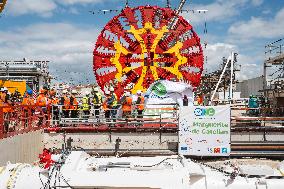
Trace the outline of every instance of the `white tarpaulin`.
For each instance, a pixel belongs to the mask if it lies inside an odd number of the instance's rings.
[[[191,85],[181,82],[176,82],[165,80],[159,80],[152,84],[151,84],[146,93],[147,100],[146,104],[159,104],[174,103],[178,103],[181,107],[183,98],[185,94],[189,100],[189,104],[193,105],[193,93],[192,91],[193,89]]]
[[[189,106],[193,106],[193,96],[192,87],[188,84],[180,82],[176,82],[165,80],[159,80],[152,84],[148,89],[145,95],[146,99],[146,110],[145,114],[158,115],[161,113],[163,118],[168,117],[172,117],[171,108],[173,109],[173,107],[177,104],[179,104],[179,106],[182,106],[183,98],[185,94],[188,98],[188,102]],[[158,110],[164,112],[157,112]]]
[[[230,106],[195,106],[193,107],[181,107],[180,110],[179,133],[179,153],[185,155],[210,156],[230,156]]]

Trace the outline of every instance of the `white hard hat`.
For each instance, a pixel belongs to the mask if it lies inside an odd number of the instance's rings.
[[[142,94],[142,91],[141,90],[137,90],[137,94]]]
[[[68,93],[68,92],[66,89],[61,92],[64,94]]]
[[[3,90],[4,91],[8,91],[8,88],[4,87]]]
[[[112,92],[114,92],[114,88],[112,87],[110,87],[109,91]]]
[[[85,95],[90,95],[90,93],[91,92],[87,91],[86,90]]]
[[[71,92],[72,94],[76,94],[78,92],[76,90],[72,90]]]
[[[110,91],[105,91],[105,94],[108,95],[110,94]]]
[[[0,91],[3,92],[4,90],[4,88],[1,88]]]
[[[97,88],[96,86],[93,90],[96,92],[100,91],[99,90],[98,86]]]

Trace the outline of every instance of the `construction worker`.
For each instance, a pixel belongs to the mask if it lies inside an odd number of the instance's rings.
[[[62,105],[62,111],[64,118],[69,118],[69,112],[70,100],[68,96],[68,92],[66,89],[62,91],[62,96],[60,100],[60,105]]]
[[[15,99],[16,97],[16,102],[20,102],[21,100],[21,94],[18,90],[18,89],[17,87],[14,93]]]
[[[107,122],[109,122],[110,114],[110,108],[108,104],[108,100],[109,102],[111,98],[110,92],[108,91],[105,92],[106,97],[105,101],[103,103],[103,107],[105,115],[106,121]]]
[[[184,95],[183,100],[183,106],[188,106],[188,99],[187,95]]]
[[[90,114],[90,109],[91,105],[90,98],[90,92],[87,91],[85,94],[85,95],[82,100],[82,108],[84,115],[84,117],[88,117]]]
[[[15,91],[15,92],[11,94],[10,99],[12,103],[12,105],[21,104],[20,101],[21,103],[21,95],[18,90],[17,87]]]
[[[37,96],[36,104],[41,111],[40,110],[40,115],[38,116],[39,118],[38,126],[40,126],[43,122],[43,118],[46,117],[47,117],[47,110],[48,100],[46,96],[47,91],[43,89],[40,89],[39,93],[40,93],[38,97]]]
[[[29,91],[28,89],[23,99],[22,104],[23,105],[34,105],[35,103],[32,95],[33,93],[33,91],[29,89]],[[28,107],[24,108],[24,109],[28,109],[26,108]]]
[[[6,107],[2,109],[4,116],[4,132],[8,132],[10,123],[10,119],[12,110],[10,107],[10,106],[12,103],[10,99],[10,95],[8,90],[6,87],[2,88],[1,93],[1,106]]]
[[[52,114],[53,125],[54,125],[59,122],[59,110],[58,103],[59,105],[59,100],[56,96],[56,91],[53,89],[52,88],[49,92],[49,105],[50,111]]]
[[[99,88],[97,87],[96,86],[93,90],[93,103],[95,111],[95,117],[98,118],[99,118],[100,110],[100,109],[102,105],[102,95],[99,91]]]
[[[33,107],[30,107],[35,104],[33,97],[32,98],[33,91],[29,89],[30,90],[27,90],[22,102],[22,105],[24,105],[23,109],[24,111],[24,117],[25,127],[29,126],[28,125],[29,118],[32,113]]]
[[[131,93],[128,91],[127,90],[121,99],[120,102],[122,106],[122,112],[123,110],[122,117],[125,118],[129,118],[131,116],[132,106],[132,100]]]
[[[203,95],[198,95],[197,98],[197,104],[199,105],[203,105]]]
[[[113,118],[114,123],[115,121],[117,112],[118,100],[116,94],[114,92],[114,88],[112,87],[111,86],[109,90],[110,92],[110,98],[108,102],[107,103],[111,110],[111,118]]]
[[[9,92],[7,88],[5,86],[3,89],[2,87],[1,100],[1,104],[2,106],[6,106],[10,104],[11,104]],[[5,109],[2,111],[7,112],[8,110],[7,108],[3,108]],[[6,110],[7,110],[7,111],[4,111]]]
[[[143,95],[142,97],[142,93],[141,90],[138,90],[137,93],[137,98],[136,105],[137,115],[138,121],[142,121],[144,108],[144,104],[145,100]]]
[[[78,118],[78,104],[79,104],[76,98],[77,91],[76,90],[72,90],[71,93],[71,95],[69,99],[70,100],[70,104],[71,118]]]
[[[44,89],[40,89],[39,93],[40,93],[38,97],[37,96],[36,105],[38,106],[45,107],[45,111],[46,109],[46,107],[48,103],[46,95],[46,91]]]

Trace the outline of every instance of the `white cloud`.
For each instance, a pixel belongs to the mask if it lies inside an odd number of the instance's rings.
[[[104,3],[107,1],[117,1],[115,0],[11,0],[7,5],[7,13],[14,16],[18,16],[28,14],[36,14],[43,17],[48,17],[52,16],[54,12],[58,7],[60,5],[70,6],[77,4],[85,5],[86,4],[91,4]],[[76,14],[77,12],[75,8],[71,6],[70,12]]]
[[[270,19],[268,19],[260,17],[252,17],[249,21],[245,21],[234,23],[229,29],[229,34],[231,34],[233,38],[237,39],[248,40],[259,38],[266,38],[271,39],[269,38],[283,37],[284,19],[284,8],[282,8],[275,16],[274,18]]]
[[[185,9],[195,10],[192,14],[192,12],[188,13],[182,13],[182,17],[183,16],[191,22],[189,23],[198,24],[204,23],[204,20],[211,21],[223,21],[231,18],[234,16],[239,15],[243,7],[248,4],[256,5],[257,4],[261,2],[258,0],[252,0],[252,2],[249,0],[237,0],[239,1],[233,0],[217,0],[210,4],[192,4],[188,6],[185,7]],[[209,11],[204,14],[203,12],[199,13],[196,10],[207,10]]]
[[[257,6],[258,6],[262,5],[263,1],[264,0],[252,0],[252,5]]]
[[[54,0],[58,2],[58,3],[70,5],[75,4],[85,4],[90,3],[94,4],[97,3],[101,3],[105,1],[106,0]]]
[[[240,72],[237,72],[236,76],[238,80],[243,80],[256,77],[262,74],[262,66],[257,63],[261,63],[262,56],[257,56],[257,58],[255,57],[245,55],[239,52],[239,47],[231,44],[221,43],[216,43],[214,44],[208,44],[206,49],[204,49],[204,55],[207,56],[207,61],[205,61],[204,68],[205,68],[205,72],[209,73],[214,71],[220,69],[222,64],[222,59],[223,57],[228,58],[231,54],[231,52],[235,52],[239,54],[237,57],[238,62],[237,64],[242,66]]]
[[[55,10],[57,6],[56,5],[53,0],[12,0],[7,3],[7,13],[13,15],[17,16],[27,14],[37,14],[46,17],[51,16],[53,11]]]
[[[40,59],[41,60],[50,60],[50,71],[61,77],[61,79],[68,81],[71,77],[75,80],[81,81],[93,79],[93,73],[92,68],[93,56],[92,54],[99,31],[97,29],[63,23],[43,23],[39,24],[36,24],[21,28],[17,28],[13,30],[5,31],[0,32],[1,39],[0,40],[0,55],[3,60],[19,60],[25,57],[30,60]]]
[[[207,72],[209,73],[216,70],[220,68],[222,62],[222,58],[224,57],[226,58],[230,55],[232,51],[236,51],[237,49],[237,47],[233,45],[224,43],[217,43],[213,44],[208,44],[205,50],[203,47],[204,51],[204,55],[207,56],[207,61],[205,61],[205,63],[204,67],[205,67]]]
[[[259,76],[263,74],[263,66],[260,64],[258,63],[264,62],[261,60],[262,56],[254,57],[241,54],[239,55],[238,56],[238,62],[241,66],[240,70],[241,71],[236,73],[236,78],[241,81],[244,80],[254,78]]]

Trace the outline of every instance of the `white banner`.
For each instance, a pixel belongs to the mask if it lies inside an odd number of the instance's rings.
[[[150,85],[150,86],[147,91],[145,96],[147,100],[146,104],[162,104],[177,103],[181,106],[182,106],[182,102],[185,95],[188,99],[189,105],[193,105],[193,89],[191,85],[181,82],[176,82],[165,80],[159,80]]]
[[[229,156],[230,154],[230,106],[194,106],[192,107],[180,107],[179,135],[179,154],[187,155],[206,156]]]
[[[159,80],[150,85],[145,95],[146,99],[146,111],[143,113],[146,115],[162,115],[162,118],[171,118],[175,117],[176,113],[175,108],[177,103],[180,107],[182,104],[184,96],[189,99],[188,100],[188,104],[193,106],[193,91],[192,93],[193,88],[188,84],[180,82],[176,82],[164,80]]]

